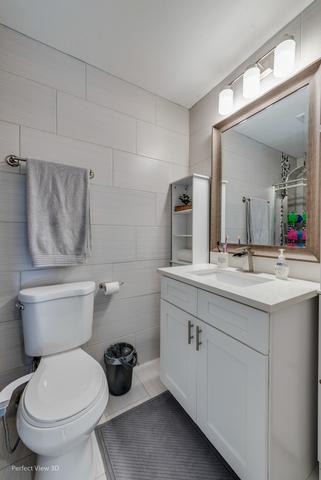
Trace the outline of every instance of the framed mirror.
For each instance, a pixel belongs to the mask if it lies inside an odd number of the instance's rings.
[[[275,257],[280,247],[285,248],[288,258],[310,261],[319,261],[320,239],[320,148],[321,102],[320,98],[321,82],[320,60],[213,127],[211,235],[211,250],[216,250],[218,242],[223,243],[227,237],[230,253],[243,245],[252,245],[255,255]]]

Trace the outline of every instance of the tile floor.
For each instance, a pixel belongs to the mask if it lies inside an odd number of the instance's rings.
[[[156,359],[139,366],[134,369],[132,388],[129,393],[119,397],[110,396],[107,408],[102,417],[99,423],[103,423],[110,419],[163,392],[165,388],[160,381],[159,376],[159,359]],[[32,472],[28,470],[34,463],[34,455],[30,455],[20,460],[0,471],[0,480],[33,480]],[[96,470],[96,480],[105,480],[104,467],[95,435],[93,437],[93,444],[95,456]]]
[[[100,422],[103,423],[120,414],[130,409],[163,392],[165,388],[161,382],[159,376],[159,358],[139,366],[134,369],[133,381],[132,388],[129,393],[120,397],[116,397],[110,396],[107,408]],[[0,471],[0,480],[32,480],[32,474],[26,470],[25,471],[13,470],[10,466],[5,469]],[[104,471],[104,467],[95,435],[93,438],[93,445],[95,454],[96,472],[96,480],[107,480]],[[33,465],[34,459],[33,455],[14,463],[17,467],[22,466],[26,467]],[[319,480],[317,468],[307,480]]]
[[[131,391],[120,397],[110,396],[106,410],[100,422],[100,424],[105,422],[118,415],[134,407],[159,394],[166,390],[159,377],[159,359],[156,359],[139,366],[134,369],[133,381]],[[97,442],[95,437],[94,442],[94,446],[96,458],[98,459],[96,467],[97,476],[95,480],[105,480],[104,467],[100,454]]]

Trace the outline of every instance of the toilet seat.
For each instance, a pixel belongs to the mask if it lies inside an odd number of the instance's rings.
[[[43,427],[47,428],[69,423],[75,420],[90,410],[106,388],[106,381],[104,372],[99,363],[79,348],[67,352],[42,358],[38,368],[26,388],[22,399],[23,403],[23,415],[30,424],[39,428]]]

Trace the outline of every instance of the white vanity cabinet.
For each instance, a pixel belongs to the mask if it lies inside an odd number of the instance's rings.
[[[242,480],[305,480],[314,467],[316,459],[316,441],[313,420],[315,413],[314,384],[316,329],[316,299],[312,298],[271,314],[164,276],[162,280],[161,307],[161,380]]]
[[[199,426],[221,454],[241,478],[252,480],[265,479],[267,470],[266,444],[268,421],[268,358],[212,327],[199,322],[201,343],[197,360],[197,422]]]
[[[167,302],[161,300],[161,340],[162,376],[163,382],[193,419],[196,420],[196,367],[194,347],[194,343],[192,343],[192,332],[195,326],[195,318],[189,314]]]

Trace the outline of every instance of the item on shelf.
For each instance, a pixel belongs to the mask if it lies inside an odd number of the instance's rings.
[[[179,195],[178,199],[185,205],[190,205],[192,204],[192,200],[191,196],[185,193],[184,193],[180,195]]]
[[[175,212],[183,211],[187,210],[191,210],[192,208],[192,204],[188,205],[176,205],[175,208]]]

